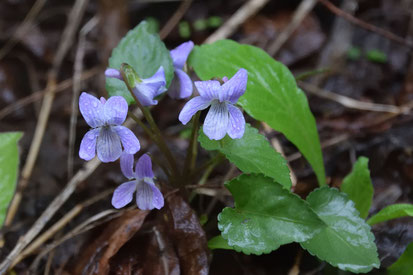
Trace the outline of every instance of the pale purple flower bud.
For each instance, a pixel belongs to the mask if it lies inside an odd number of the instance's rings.
[[[134,192],[136,191],[136,202],[139,209],[144,210],[161,209],[164,205],[164,199],[162,194],[153,181],[154,175],[152,169],[152,165],[150,157],[145,154],[140,157],[136,165],[135,170],[133,170],[133,155],[131,154],[123,153],[120,158],[121,168],[124,175],[129,179],[134,179],[134,180],[123,183],[115,190],[112,198],[112,205],[118,209],[124,207],[132,201]]]
[[[240,96],[244,94],[246,89],[248,74],[246,70],[241,68],[230,80],[224,78],[225,82],[222,86],[219,81],[214,80],[204,81],[198,81],[194,83],[197,88],[200,95],[189,100],[179,114],[179,119],[185,126],[197,112],[203,110],[211,106],[205,119],[203,129],[204,133],[212,140],[220,140],[227,134],[234,139],[242,138],[245,130],[245,120],[241,110],[234,106],[238,100]]]
[[[118,159],[122,152],[122,145],[125,152],[134,154],[140,150],[140,143],[132,131],[122,125],[126,118],[128,107],[126,100],[120,96],[116,96],[110,97],[107,101],[103,98],[99,99],[87,93],[83,92],[80,96],[79,101],[79,109],[87,124],[93,128],[86,133],[81,142],[79,153],[80,158],[88,161],[94,158],[97,152],[98,158],[103,162],[112,162]]]
[[[161,65],[156,73],[152,76],[148,78],[144,79],[139,79],[132,88],[133,88],[133,92],[143,106],[157,105],[158,101],[154,99],[157,96],[166,91],[166,83],[164,69]],[[123,79],[120,71],[115,69],[109,68],[105,72],[106,77],[119,79],[123,81]]]
[[[183,43],[176,48],[170,51],[171,58],[172,58],[175,71],[175,76],[177,80],[172,80],[180,86],[176,88],[168,90],[168,93],[171,98],[180,99],[189,97],[192,94],[193,88],[192,82],[190,78],[184,70],[184,66],[188,57],[194,46],[194,44],[191,40]],[[175,84],[171,86],[176,86]]]

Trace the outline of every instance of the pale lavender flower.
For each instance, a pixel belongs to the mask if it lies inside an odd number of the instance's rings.
[[[132,201],[134,192],[136,191],[136,202],[139,209],[144,210],[161,209],[164,205],[164,199],[162,194],[153,181],[154,175],[152,169],[152,165],[150,157],[146,154],[142,155],[139,159],[133,172],[134,155],[123,153],[120,159],[120,163],[122,172],[126,177],[133,181],[126,182],[117,187],[112,198],[112,205],[117,209],[124,207]]]
[[[126,153],[134,154],[140,150],[140,145],[139,141],[131,130],[121,125],[125,120],[128,110],[128,106],[126,100],[120,96],[112,96],[107,101],[102,97],[100,100],[89,94],[84,92],[80,95],[79,102],[79,108],[81,113],[88,125],[92,127],[85,135],[81,141],[79,153],[80,158],[88,161],[94,158],[97,150],[98,158],[103,162],[111,162],[117,160],[120,156],[122,152],[122,145]]]
[[[241,111],[234,105],[238,100],[241,95],[243,95],[246,89],[248,75],[246,70],[241,68],[230,80],[223,78],[225,82],[222,86],[219,81],[214,80],[204,81],[196,81],[195,85],[200,95],[189,100],[179,114],[179,119],[185,126],[197,112],[203,110],[211,106],[205,119],[203,129],[204,133],[212,140],[219,140],[225,137],[227,133],[231,138],[235,139],[242,138],[245,128],[245,120]]]
[[[183,69],[187,59],[195,44],[191,41],[186,41],[188,42],[183,43],[174,49],[169,52],[173,61],[173,65],[175,70],[175,76],[179,81],[179,89],[170,89],[168,92],[169,96],[175,99],[180,99],[189,97],[192,94],[193,88],[192,82],[190,78],[187,74]],[[176,81],[174,77],[174,81]]]
[[[157,105],[158,101],[153,99],[157,96],[166,91],[166,83],[164,70],[162,65],[155,74],[149,78],[143,79],[137,79],[133,88],[133,92],[143,106]],[[122,75],[119,70],[111,68],[107,68],[105,72],[105,76],[111,78],[115,78],[123,81]]]

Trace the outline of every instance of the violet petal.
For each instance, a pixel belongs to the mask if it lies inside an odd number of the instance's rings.
[[[107,124],[116,125],[121,125],[125,120],[127,115],[128,109],[128,105],[125,99],[121,96],[113,96],[108,99],[104,105],[104,112]]]
[[[136,180],[133,181],[125,182],[115,189],[115,190],[112,197],[112,203],[113,207],[117,209],[121,208],[125,206],[131,202],[133,198],[133,194],[136,190],[136,186],[137,184]]]
[[[171,59],[172,57],[174,67],[177,69],[181,69],[183,68],[188,57],[194,46],[194,44],[192,41],[188,41],[183,43],[174,49],[170,51]]]
[[[129,154],[124,151],[121,155],[120,158],[120,164],[121,170],[124,176],[129,179],[135,178],[133,168],[134,160],[134,156],[133,154]]]
[[[120,71],[116,69],[111,68],[107,68],[105,71],[105,76],[111,78],[116,78],[120,80],[123,80],[123,78]]]
[[[160,209],[163,205],[164,204],[163,197],[161,193],[157,187],[153,184],[142,181],[141,180],[138,184],[137,189],[136,200],[138,208],[142,210],[151,210],[155,208]]]
[[[112,126],[105,126],[101,128],[101,129],[97,138],[97,152],[98,158],[104,163],[116,161],[120,156],[122,152],[121,141],[118,135],[114,130]],[[122,126],[116,126],[119,127],[124,127]]]
[[[193,86],[192,82],[190,78],[183,70],[177,69],[176,68],[175,73],[179,81],[179,88],[174,91],[171,88],[170,91],[172,91],[167,93],[172,97],[170,98],[181,99],[186,98],[190,96],[191,96],[193,90]]]
[[[141,156],[138,161],[135,168],[135,174],[136,178],[142,179],[145,178],[153,178],[154,176],[152,169],[152,165],[151,158],[146,154],[145,154]]]
[[[227,106],[229,113],[229,120],[227,132],[229,136],[233,139],[243,138],[241,137],[244,135],[245,127],[245,120],[241,110],[231,104],[227,104]]]
[[[97,129],[92,129],[87,132],[84,136],[82,140],[80,145],[79,156],[80,158],[85,160],[88,161],[94,158],[96,154],[96,140],[99,134],[100,128],[95,128]]]
[[[227,100],[225,101],[229,101],[232,103],[236,103],[240,96],[242,96],[245,92],[247,84],[248,76],[248,72],[244,69],[242,68],[238,70],[238,71],[232,78],[225,82],[222,86],[222,93],[219,94],[220,100],[221,102]]]
[[[188,123],[191,119],[192,117],[197,111],[206,109],[211,103],[211,101],[200,96],[197,96],[188,101],[181,111],[179,115],[179,119],[184,125]]]
[[[203,129],[204,133],[212,140],[219,140],[225,137],[227,131],[229,119],[228,109],[226,103],[221,103],[216,101],[212,103],[210,110],[209,110],[204,122]]]
[[[116,132],[119,137],[122,144],[125,152],[129,154],[133,154],[137,153],[140,149],[140,144],[138,139],[135,135],[131,130],[124,126],[112,126],[112,129]]]
[[[81,113],[88,125],[94,128],[101,126],[103,126],[105,122],[104,111],[103,105],[100,100],[93,96],[83,91],[79,98],[79,108]]]
[[[198,81],[194,82],[195,85],[201,97],[212,100],[213,99],[219,99],[219,95],[221,91],[221,86],[219,82],[220,81],[213,80],[210,80],[206,81]]]

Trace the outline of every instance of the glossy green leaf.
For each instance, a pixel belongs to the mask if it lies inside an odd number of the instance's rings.
[[[317,176],[320,185],[325,185],[325,173],[320,143],[314,117],[311,112],[305,95],[297,86],[294,78],[290,71],[282,64],[276,61],[261,49],[248,45],[242,45],[230,40],[222,40],[214,43],[195,47],[191,54],[188,62],[194,69],[201,80],[208,80],[215,77],[231,77],[241,68],[245,68],[248,72],[247,92],[240,98],[239,103],[249,115],[258,120],[265,122],[274,129],[284,134],[291,142],[295,144],[312,166]]]
[[[394,219],[408,216],[413,217],[413,205],[411,204],[394,204],[386,207],[381,210],[376,214],[371,217],[367,222],[368,224],[372,225]]]
[[[244,174],[226,184],[226,186],[233,195],[235,203],[235,208],[224,208],[218,217],[218,227],[221,231],[222,237],[228,241],[228,245],[236,250],[248,254],[252,253],[257,254],[268,253],[276,249],[281,245],[293,242],[301,242],[307,240],[319,232],[325,225],[310,208],[307,202],[285,189],[270,178],[260,174],[256,174],[246,175]]]
[[[110,58],[109,59],[109,68],[120,69],[122,63],[126,63],[132,66],[138,74],[140,78],[149,78],[158,70],[160,66],[163,66],[168,87],[174,74],[172,62],[169,52],[162,41],[160,40],[159,35],[153,32],[153,26],[144,21],[133,29],[129,31],[126,35],[113,50]],[[119,95],[124,97],[129,104],[134,102],[134,100],[123,81],[112,78],[106,78],[106,88],[110,96]]]
[[[404,252],[398,260],[392,265],[388,268],[388,275],[413,275],[413,243],[410,243],[407,247]]]
[[[348,195],[348,196],[355,204],[356,209],[360,212],[360,217],[365,218],[368,216],[368,213],[372,203],[373,195],[374,191],[370,176],[370,172],[368,166],[368,159],[364,157],[360,157],[354,165],[352,170],[350,174],[345,177],[341,186],[341,190]]]
[[[223,139],[219,141],[211,140],[201,131],[198,139],[202,147],[207,150],[217,150],[222,153],[244,173],[261,173],[272,178],[276,181],[281,184],[287,189],[291,188],[290,172],[285,159],[277,152],[273,148],[265,137],[257,132],[259,131],[248,124],[246,124],[244,136],[240,139],[231,139],[228,135]]]
[[[230,246],[228,244],[227,240],[226,240],[220,235],[214,237],[208,241],[208,248],[212,250],[217,249],[221,249],[232,250],[234,249]]]
[[[0,227],[2,226],[6,216],[8,207],[11,200],[15,191],[16,184],[18,172],[19,157],[18,150],[18,145],[17,143],[23,134],[19,132],[9,132],[7,133],[0,133],[0,195]]]
[[[315,235],[312,239],[301,243],[302,247],[309,251],[312,254],[338,268],[356,273],[361,273],[370,271],[373,267],[378,268],[380,264],[377,253],[377,249],[374,240],[374,236],[370,230],[370,226],[361,218],[352,201],[343,193],[334,188],[325,187],[314,190],[306,199],[312,208],[318,215],[328,226]]]

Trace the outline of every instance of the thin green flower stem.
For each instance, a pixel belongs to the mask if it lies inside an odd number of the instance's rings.
[[[214,167],[218,164],[225,160],[225,156],[221,153],[217,153],[215,156],[204,163],[200,166],[195,169],[190,175],[189,178],[191,179],[190,181],[200,173],[208,169],[208,167],[212,166]]]
[[[192,130],[189,144],[186,156],[183,175],[190,175],[193,170],[194,170],[197,153],[197,148],[198,148],[196,140],[198,135],[199,125],[200,112],[197,112],[192,121]]]
[[[167,146],[161,134],[159,129],[156,124],[149,110],[143,106],[133,92],[133,90],[130,86],[127,80],[125,73],[121,68],[121,72],[122,76],[125,81],[124,82],[138,107],[142,112],[145,118],[149,124],[151,129],[153,133],[153,139],[162,153],[163,153],[167,160],[171,169],[172,175],[172,183],[176,177],[178,173],[176,162],[171,152]]]
[[[161,161],[151,154],[150,155],[150,156],[153,162],[154,163],[162,169],[168,178],[169,179],[171,179],[171,175],[169,170],[168,169],[165,165],[161,163]]]
[[[136,122],[144,131],[149,137],[150,139],[155,140],[154,135],[150,129],[136,116],[131,112],[128,112],[128,116]]]

